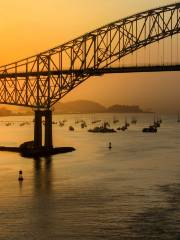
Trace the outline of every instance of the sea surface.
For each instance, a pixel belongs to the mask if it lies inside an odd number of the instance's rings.
[[[142,133],[142,128],[150,125],[153,121],[153,114],[126,114],[128,122],[133,117],[137,118],[137,125],[131,125],[127,131],[108,134],[90,133],[86,130],[96,126],[90,122],[95,120],[110,121],[112,129],[124,125],[125,114],[92,114],[90,115],[57,115],[52,117],[55,122],[66,120],[64,127],[60,127],[57,123],[53,125],[53,138],[54,146],[73,146],[77,150],[73,152],[47,158],[33,159],[23,158],[17,153],[0,152],[0,240],[101,240],[152,239],[173,240],[180,239],[180,123],[177,123],[177,116],[169,115],[162,116],[163,123],[157,133]],[[22,142],[33,140],[33,116],[31,117],[0,117],[0,145],[9,146],[19,146]],[[75,125],[75,121],[84,119],[88,125],[88,129],[81,129],[80,123]],[[19,169],[23,171],[24,180],[21,184],[18,180]],[[113,118],[119,119],[119,123],[113,124]],[[68,130],[70,125],[74,126],[74,132]],[[107,148],[110,141],[112,145],[112,149]],[[29,123],[21,126],[23,121],[27,121]]]

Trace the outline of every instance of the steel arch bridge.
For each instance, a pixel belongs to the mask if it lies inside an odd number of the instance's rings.
[[[180,32],[180,3],[173,4],[153,9],[136,14],[111,23],[79,37],[73,40],[51,49],[31,57],[6,65],[0,67],[0,103],[37,108],[38,109],[50,109],[55,103],[80,84],[90,77],[107,73],[147,71],[180,71],[180,65],[158,66],[147,67],[143,66],[135,67],[130,67],[112,68],[111,64],[122,59],[129,54],[134,52],[148,45],[174,35]]]

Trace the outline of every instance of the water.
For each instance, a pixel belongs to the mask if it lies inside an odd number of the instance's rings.
[[[89,123],[95,119],[113,120],[113,114],[97,114],[95,115],[72,115],[54,116],[54,121],[67,119],[68,121],[63,128],[53,124],[54,140],[54,146],[72,146],[76,148],[75,152],[62,155],[57,155],[50,158],[34,159],[21,158],[20,154],[0,152],[0,239],[7,240],[37,239],[42,240],[48,239],[53,240],[59,239],[66,240],[136,239],[180,239],[180,125],[176,121],[176,116],[163,116],[163,125],[157,134],[146,134],[141,132],[142,128],[149,125],[153,120],[153,116],[149,114],[140,114],[136,116],[138,120],[137,125],[131,126],[128,131],[112,134],[98,134],[88,133],[86,129],[82,129],[73,123],[78,119],[84,119]],[[32,117],[9,117],[0,119],[0,145],[17,146],[24,141],[32,140],[33,136],[33,124],[20,127],[18,121],[27,120],[32,120]],[[24,180],[21,184],[17,180],[19,169],[23,170]],[[117,128],[124,123],[124,114],[117,115],[120,120],[121,124],[116,124]],[[3,121],[17,121],[11,126],[6,126]],[[69,124],[75,126],[75,132],[68,131]],[[108,143],[112,141],[112,150],[108,149]]]

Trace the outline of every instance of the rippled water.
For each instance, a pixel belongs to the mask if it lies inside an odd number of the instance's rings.
[[[136,126],[130,126],[129,131],[112,134],[97,134],[89,133],[73,123],[78,119],[84,119],[89,123],[94,119],[104,119],[112,121],[113,115],[74,115],[54,116],[54,121],[67,119],[68,121],[63,128],[53,125],[54,141],[54,146],[74,146],[77,150],[71,153],[53,156],[52,158],[32,159],[21,158],[20,154],[0,152],[0,239],[7,240],[37,239],[42,240],[47,239],[54,240],[59,239],[66,240],[135,239],[180,239],[180,125],[176,121],[176,116],[163,116],[163,124],[157,134],[146,134],[141,132],[142,128],[149,125],[153,120],[153,116],[149,114],[141,114],[137,115],[138,122]],[[20,127],[18,121],[27,120],[32,120],[32,117],[9,117],[0,119],[0,145],[17,146],[24,141],[31,140],[33,136],[33,124]],[[21,185],[17,179],[19,169],[23,169],[24,180]],[[13,126],[4,126],[6,121],[15,121]],[[75,132],[68,131],[69,124],[75,126]],[[117,115],[122,125],[124,120],[124,115]],[[113,148],[109,150],[107,146],[111,140]]]

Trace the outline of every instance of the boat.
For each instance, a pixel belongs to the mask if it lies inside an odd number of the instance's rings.
[[[86,128],[87,126],[86,122],[84,120],[81,124],[81,128]]]
[[[119,122],[119,120],[114,117],[113,120],[114,125],[115,124]]]
[[[162,119],[160,115],[160,119],[158,120],[160,124],[162,123]]]
[[[125,118],[125,126],[128,127],[131,125],[127,122],[127,118]]]
[[[128,127],[125,125],[116,129],[119,131],[123,131],[127,130]]]
[[[81,121],[82,120],[77,120],[76,119],[75,124],[79,124]]]
[[[178,117],[177,122],[180,123],[180,114],[178,112]]]
[[[92,121],[92,124],[98,123],[102,121],[100,120],[94,120],[96,121]]]
[[[161,125],[160,121],[158,120],[156,121],[154,121],[154,125],[152,125],[156,128],[159,128]]]
[[[89,129],[88,132],[97,133],[113,133],[117,132],[113,129],[108,128],[109,124],[108,122],[104,122],[102,126],[93,128],[94,129]]]
[[[74,131],[74,127],[70,126],[69,127],[69,131]]]
[[[149,126],[148,128],[144,128],[142,131],[142,132],[147,133],[156,133],[157,132],[157,128],[153,126]]]
[[[59,122],[59,126],[62,127],[64,126],[64,123],[60,121]]]
[[[150,125],[149,128],[157,128],[155,129],[160,128],[162,120],[160,119],[159,121],[158,116],[158,114],[157,116],[154,112],[154,121],[153,125]]]
[[[118,131],[121,131],[119,130],[123,131],[127,130],[130,125],[127,121],[126,117],[125,119],[125,124],[121,127],[117,128]]]

